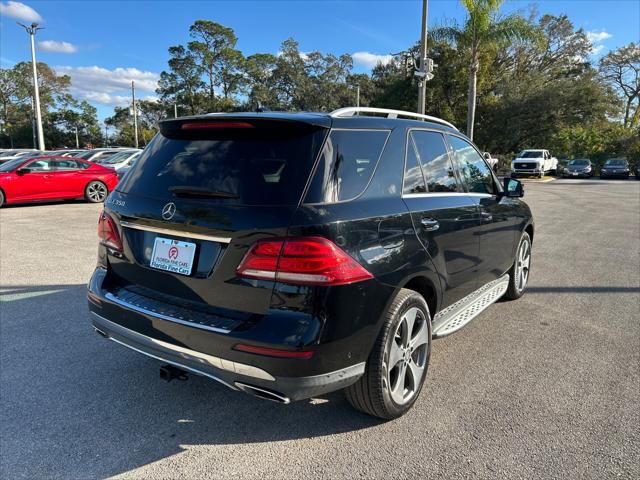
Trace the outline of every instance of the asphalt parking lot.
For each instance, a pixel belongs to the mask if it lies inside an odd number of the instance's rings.
[[[96,224],[100,206],[78,203],[12,207],[0,210],[0,478],[46,478],[81,479],[120,476],[124,478],[490,478],[640,478],[640,181],[559,180],[548,183],[527,183],[525,200],[531,205],[537,225],[530,290],[520,301],[496,303],[459,333],[435,342],[426,386],[414,409],[400,420],[384,423],[353,411],[340,393],[287,406],[257,400],[228,390],[205,378],[193,377],[187,382],[162,383],[158,375],[159,363],[96,336],[91,328],[85,300],[85,285],[93,269],[96,251]]]

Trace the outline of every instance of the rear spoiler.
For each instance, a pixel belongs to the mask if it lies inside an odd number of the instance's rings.
[[[332,120],[329,115],[306,113],[288,113],[272,112],[258,113],[248,112],[246,113],[224,113],[166,119],[159,122],[160,131],[165,135],[173,136],[179,132],[202,130],[233,130],[240,129],[247,130],[255,128],[272,128],[293,127],[314,129],[319,128],[331,128]]]

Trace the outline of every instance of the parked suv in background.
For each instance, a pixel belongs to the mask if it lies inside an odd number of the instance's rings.
[[[550,154],[548,150],[539,150],[523,150],[512,162],[511,169],[513,178],[523,175],[537,176],[541,179],[546,173],[557,174],[558,160]]]
[[[368,108],[344,108],[329,114],[297,113],[247,113],[207,115],[161,121],[160,131],[108,199],[99,220],[100,244],[97,267],[90,281],[88,297],[94,328],[104,337],[167,363],[160,373],[167,380],[188,371],[208,376],[231,388],[283,404],[344,388],[353,407],[380,418],[396,418],[411,408],[423,386],[430,358],[432,339],[456,332],[502,295],[513,300],[524,294],[529,276],[534,226],[519,180],[505,179],[504,190],[479,150],[451,125],[439,119],[405,112]]]

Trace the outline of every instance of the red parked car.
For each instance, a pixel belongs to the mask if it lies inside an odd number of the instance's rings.
[[[77,158],[67,157],[48,157],[44,156],[27,159],[15,159],[0,165],[0,205],[27,202],[73,199],[83,198],[92,203],[103,202],[109,193],[117,185],[117,176],[115,170]]]

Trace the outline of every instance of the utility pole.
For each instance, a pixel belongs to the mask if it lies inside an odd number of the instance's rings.
[[[132,101],[133,117],[134,121],[135,143],[135,147],[138,148],[139,146],[138,135],[137,114],[137,109],[135,99],[135,92],[134,81],[131,82],[132,96]]]
[[[79,149],[79,145],[78,128],[76,123],[75,128],[75,135],[76,145],[76,149]]]
[[[108,145],[108,126],[105,122],[105,145],[103,146],[107,147]]]
[[[33,148],[36,149],[38,148],[37,139],[37,130],[35,116],[34,99],[32,95],[31,100],[31,115],[32,135]]]
[[[38,148],[40,151],[44,151],[45,147],[42,124],[38,81],[37,74],[37,66],[35,54],[35,33],[43,27],[38,27],[38,24],[34,22],[29,27],[18,22],[18,25],[22,26],[30,35],[33,80],[34,90],[35,112],[37,127]]]
[[[420,47],[419,70],[415,73],[419,78],[418,109],[418,113],[425,114],[426,102],[426,81],[430,80],[433,76],[432,72],[433,68],[433,61],[427,58],[427,40],[428,4],[428,0],[423,0],[422,23],[422,27]]]
[[[358,85],[356,85],[356,107],[360,107],[360,86]]]
[[[177,118],[178,114],[177,113],[177,103],[174,103],[174,118]]]

